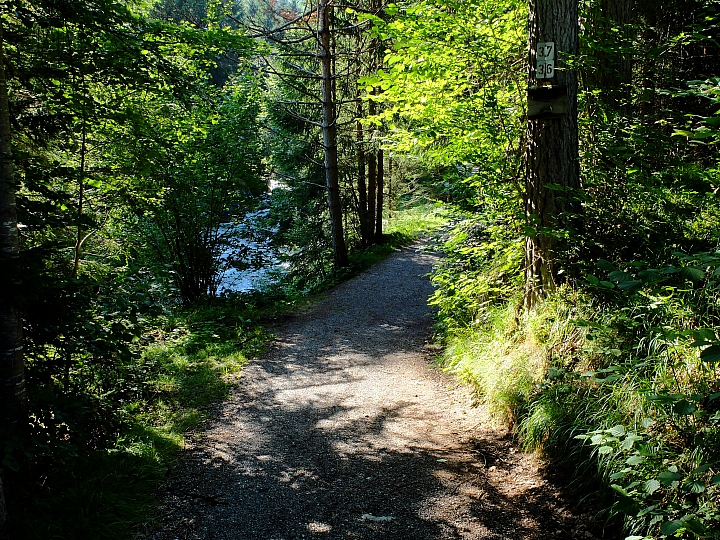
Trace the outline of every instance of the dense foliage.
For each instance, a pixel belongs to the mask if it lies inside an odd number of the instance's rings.
[[[626,0],[583,0],[579,14],[579,53],[558,57],[560,70],[577,75],[580,189],[560,180],[531,186],[538,127],[555,119],[528,119],[528,84],[539,84],[528,45],[528,22],[537,16],[538,2],[439,0],[330,2],[258,1],[11,0],[2,4],[2,51],[9,99],[0,98],[0,117],[12,137],[12,175],[4,165],[10,154],[0,152],[3,216],[17,212],[18,249],[3,238],[0,251],[0,323],[21,313],[27,398],[20,421],[2,402],[2,478],[7,480],[12,524],[22,537],[120,537],[142,518],[155,482],[189,426],[202,417],[202,405],[223,395],[232,376],[266,339],[254,322],[261,314],[358,271],[445,216],[432,201],[444,201],[462,215],[445,246],[447,258],[435,275],[439,338],[447,346],[442,362],[475,388],[498,420],[513,425],[521,442],[574,472],[573,485],[590,495],[602,516],[634,538],[720,538],[720,406],[718,293],[720,224],[718,144],[720,140],[719,5],[716,0],[685,0],[636,4]],[[265,293],[218,295],[222,269],[252,265],[250,231],[236,224],[263,205],[256,218],[286,264],[285,278]],[[530,249],[544,238],[549,279],[529,302]],[[90,502],[81,494],[93,492],[105,474],[120,487],[105,500]],[[89,519],[68,525],[52,506],[59,499]],[[36,504],[45,504],[47,517],[30,530],[13,513],[38,512]],[[129,476],[117,471],[130,464],[138,471]],[[232,246],[239,255],[220,258]]]

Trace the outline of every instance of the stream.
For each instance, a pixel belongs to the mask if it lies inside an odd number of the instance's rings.
[[[269,215],[269,209],[265,208],[248,214],[239,222],[221,224],[217,231],[218,236],[221,240],[222,250],[219,256],[220,269],[216,294],[221,295],[229,293],[249,292],[262,289],[274,283],[287,267],[287,263],[280,260],[280,251],[272,245],[272,235],[275,231],[266,227],[262,222]]]

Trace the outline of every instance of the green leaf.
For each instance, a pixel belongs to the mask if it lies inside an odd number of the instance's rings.
[[[598,453],[601,455],[605,455],[609,454],[613,452],[613,447],[605,445],[606,446],[602,446],[598,449]]]
[[[646,458],[642,456],[638,455],[633,455],[628,458],[625,463],[632,466],[638,465],[646,461]]]
[[[675,520],[670,522],[664,522],[661,526],[661,534],[668,536],[673,534],[683,527],[683,522],[679,520]]]
[[[598,285],[600,281],[598,278],[592,275],[587,275],[585,279],[591,284],[594,285]]]
[[[607,288],[613,289],[615,286],[612,282],[604,281],[600,281],[600,285]]]
[[[683,522],[686,529],[698,535],[704,535],[707,533],[707,529],[704,525],[699,519],[695,518],[691,518],[689,519],[684,519]]]
[[[625,450],[630,450],[633,446],[635,442],[642,441],[642,437],[634,434],[631,434],[626,437],[622,443],[621,448]]]
[[[643,283],[642,281],[635,280],[631,281],[618,283],[618,289],[623,290],[630,290],[639,286]]]
[[[659,489],[660,489],[661,485],[659,481],[655,479],[651,479],[645,482],[645,492],[649,494],[652,494]]]
[[[715,363],[720,362],[720,344],[716,343],[707,348],[702,350],[700,354],[700,358],[704,361],[710,363]]]
[[[684,278],[693,281],[699,281],[705,278],[705,272],[697,267],[685,267],[680,271],[680,275]]]
[[[662,394],[653,394],[647,396],[647,399],[651,401],[658,402],[665,405],[673,404],[677,402],[684,397],[680,395]]]
[[[695,475],[700,474],[708,470],[713,467],[713,464],[705,464],[698,467],[693,471],[692,475]]]
[[[609,431],[613,436],[618,437],[622,437],[626,434],[626,430],[624,426],[622,425],[617,425],[612,427]]]
[[[693,413],[697,410],[697,406],[693,403],[685,399],[683,399],[674,404],[673,408],[673,412],[680,415],[689,415]]]
[[[678,481],[683,478],[683,475],[675,472],[668,471],[664,471],[658,475],[658,479],[662,484],[666,486],[670,486],[674,482]]]
[[[691,492],[696,493],[701,493],[705,491],[706,487],[705,483],[702,482],[698,480],[692,482],[687,485]]]
[[[604,259],[599,259],[596,263],[597,267],[601,269],[606,271],[611,272],[615,271],[617,269],[610,262]]]
[[[632,499],[624,488],[616,484],[612,484],[610,487],[619,494],[619,500],[615,504],[618,511],[628,515],[636,515],[640,508],[638,504]]]
[[[633,276],[630,273],[623,271],[616,270],[609,273],[608,276],[609,279],[620,283],[631,281],[633,280]]]
[[[658,271],[652,270],[644,270],[639,272],[638,273],[638,277],[645,283],[652,283],[661,280],[661,275]]]
[[[713,485],[720,485],[720,474],[716,474],[718,475],[715,475],[711,478],[710,483]]]

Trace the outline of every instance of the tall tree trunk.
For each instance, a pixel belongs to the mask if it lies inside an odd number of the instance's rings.
[[[579,209],[575,202],[575,192],[580,186],[578,148],[577,113],[577,75],[566,63],[567,56],[576,54],[578,49],[578,11],[577,0],[531,0],[529,19],[529,77],[530,85],[565,87],[568,96],[567,115],[561,118],[529,119],[527,136],[525,194],[525,210],[528,223],[537,232],[526,239],[525,308],[530,308],[556,285],[558,276],[556,260],[559,246],[554,231],[571,228],[573,223],[573,216]],[[538,79],[536,71],[537,42],[552,42],[557,53],[553,79]]]
[[[367,217],[367,228],[366,235],[368,239],[368,243],[371,244],[374,239],[374,234],[376,203],[377,175],[377,160],[375,151],[371,150],[367,155],[368,171],[368,191],[367,202],[368,206]]]
[[[16,306],[16,297],[19,286],[17,272],[12,270],[19,255],[19,238],[13,165],[11,130],[8,97],[8,89],[5,68],[3,28],[0,19],[0,260],[6,271],[5,282],[1,284],[4,297],[0,303],[0,415],[0,429],[7,434],[7,430],[21,429],[27,422],[22,326],[21,316]],[[0,539],[7,538],[7,515],[2,480],[0,477]]]
[[[393,164],[394,166],[393,160],[391,155],[388,159],[388,168],[387,183],[388,205],[388,216],[390,220],[392,217],[392,211],[394,207],[393,198]]]
[[[331,42],[330,19],[332,4],[327,0],[321,0],[318,5],[318,15],[320,22],[319,36],[321,52],[320,56],[322,75],[322,103],[323,117],[322,126],[324,153],[324,161],[328,199],[334,260],[335,267],[344,267],[349,264],[347,248],[345,243],[342,218],[342,210],[339,187],[336,109],[333,88],[333,64]]]
[[[368,226],[367,221],[368,217],[366,171],[366,158],[364,144],[364,130],[360,120],[363,114],[362,101],[358,97],[357,116],[357,132],[356,136],[357,148],[358,176],[357,180],[358,202],[358,216],[360,224],[361,242],[363,246],[369,245],[369,240],[367,236]]]
[[[376,198],[377,202],[375,233],[375,243],[382,243],[383,229],[383,216],[384,194],[384,153],[382,149],[379,149],[377,155],[377,194]]]
[[[374,242],[374,233],[376,209],[377,172],[377,155],[375,150],[371,148],[367,154],[368,174],[368,186],[367,205],[368,209],[367,216],[367,235],[369,243]],[[374,101],[370,100],[368,106],[370,116],[374,116],[376,112],[376,106]],[[370,143],[373,144],[374,130],[370,130]]]
[[[74,257],[73,271],[72,275],[75,280],[78,275],[82,250],[82,245],[84,241],[84,232],[82,226],[82,221],[84,213],[85,195],[85,177],[86,169],[87,137],[86,118],[83,119],[81,138],[81,158],[79,179],[78,192],[77,217],[76,238]]]

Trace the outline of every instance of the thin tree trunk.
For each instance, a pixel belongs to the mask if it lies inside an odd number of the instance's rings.
[[[368,211],[367,200],[366,165],[366,158],[364,146],[364,132],[362,124],[359,119],[362,118],[363,110],[362,105],[362,101],[358,98],[357,115],[357,132],[356,136],[357,148],[358,174],[357,182],[358,200],[358,216],[360,224],[361,238],[362,245],[365,246],[369,244],[369,240],[367,236],[368,227],[367,222],[367,215]]]
[[[371,244],[374,239],[374,232],[376,208],[377,171],[377,163],[376,154],[374,151],[370,151],[367,155],[368,171],[368,191],[367,202],[368,206],[367,217],[367,230],[366,234],[368,239],[368,243]]]
[[[613,109],[627,114],[632,78],[633,60],[632,55],[628,50],[632,44],[631,25],[635,4],[635,0],[600,0],[593,31],[601,45],[592,52],[596,67],[584,75],[592,88],[600,90],[599,96],[602,101]],[[605,50],[604,44],[619,46],[625,50]]]
[[[367,234],[368,242],[372,243],[374,239],[374,233],[376,209],[377,172],[377,154],[372,148],[367,154],[368,176],[367,215]],[[371,100],[368,105],[370,117],[376,114],[376,110],[375,102]],[[374,134],[374,129],[370,133],[371,144]]]
[[[389,157],[388,162],[387,192],[388,196],[388,218],[391,219],[392,217],[392,209],[394,208],[393,199],[393,161],[392,157]]]
[[[2,284],[4,298],[0,305],[0,401],[1,427],[3,431],[21,429],[27,422],[22,326],[21,316],[15,304],[19,286],[17,272],[10,270]],[[19,232],[17,222],[17,214],[8,95],[8,88],[5,70],[3,28],[0,20],[0,257],[6,270],[15,265],[19,252]],[[0,479],[0,539],[7,539],[7,518],[2,479]]]
[[[87,134],[86,131],[86,121],[83,119],[81,138],[81,159],[79,180],[78,193],[76,243],[74,252],[73,279],[77,279],[82,251],[82,246],[84,239],[84,232],[82,228],[82,220],[84,211],[86,155],[87,150],[86,141]]]
[[[331,46],[330,17],[333,5],[327,0],[321,0],[318,5],[318,15],[320,22],[319,36],[321,52],[320,56],[322,73],[322,101],[323,119],[322,126],[324,153],[324,161],[328,199],[334,260],[335,267],[346,267],[349,263],[347,249],[344,236],[339,185],[336,110],[335,102],[333,98],[333,76]]]
[[[575,72],[566,66],[567,55],[576,55],[578,48],[578,11],[577,0],[530,0],[529,41],[530,50],[529,73],[530,85],[546,85],[549,81],[553,86],[566,87],[568,98],[568,112],[565,118],[536,119],[528,120],[528,142],[526,152],[525,211],[528,222],[537,232],[526,239],[525,306],[529,309],[557,284],[558,272],[556,261],[559,246],[553,231],[572,228],[573,216],[579,209],[575,201],[575,191],[580,187],[579,170],[577,120],[577,77]],[[555,72],[553,79],[536,79],[536,55],[538,42],[553,42],[556,52]]]
[[[377,155],[377,208],[376,215],[375,238],[375,243],[381,243],[383,234],[383,216],[384,194],[384,153],[382,149],[379,149]]]
[[[633,59],[629,52],[623,52],[610,60],[610,71],[605,72],[608,78],[604,80],[604,94],[609,95],[612,102],[618,109],[626,112],[630,96],[630,87],[632,80]],[[612,22],[613,29],[617,28],[620,41],[624,47],[630,48],[632,38],[630,31],[634,6],[634,0],[601,0],[602,15],[608,20]]]

